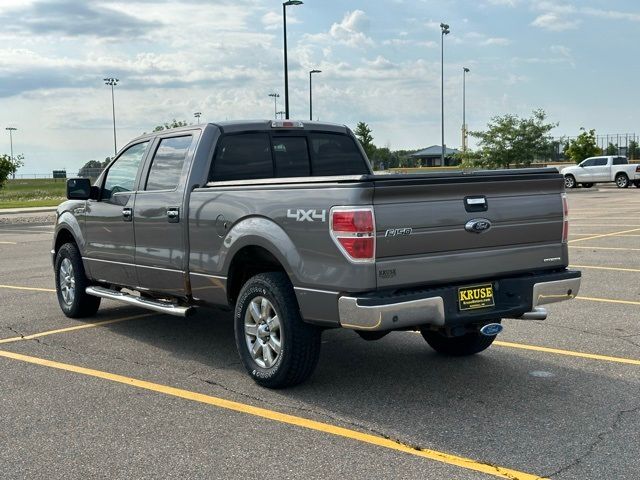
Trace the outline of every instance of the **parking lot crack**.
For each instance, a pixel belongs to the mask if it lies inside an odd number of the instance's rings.
[[[598,434],[595,438],[587,447],[586,451],[571,462],[552,473],[543,476],[550,479],[559,475],[579,465],[583,460],[592,455],[596,448],[610,435],[618,429],[625,415],[634,414],[640,412],[640,405],[627,409],[618,411],[615,416],[610,426]]]
[[[21,333],[12,327],[10,326],[6,326],[5,328],[13,333],[23,339],[25,336],[25,335]]]

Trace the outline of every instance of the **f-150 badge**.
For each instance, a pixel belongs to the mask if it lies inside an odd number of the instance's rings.
[[[287,209],[287,218],[292,218],[299,222],[309,221],[310,222],[318,221],[325,222],[326,220],[326,210],[319,210],[311,209],[307,210],[303,209]]]

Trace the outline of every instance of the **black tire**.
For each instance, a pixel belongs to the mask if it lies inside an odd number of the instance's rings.
[[[634,183],[635,187],[640,188],[640,181],[634,181]]]
[[[627,175],[623,173],[616,175],[615,180],[616,186],[619,188],[628,188],[630,183]]]
[[[317,327],[303,322],[292,285],[286,275],[280,272],[272,272],[255,275],[246,282],[241,290],[235,307],[234,324],[235,338],[239,355],[244,366],[255,382],[264,387],[271,388],[281,388],[293,386],[302,383],[311,376],[319,360],[321,334]],[[262,298],[266,299],[271,306],[259,311],[260,315],[259,320],[249,311],[252,303],[264,305]],[[278,320],[278,328],[266,328],[275,315]],[[274,342],[281,347],[279,353],[273,348]],[[268,362],[269,351],[273,362],[270,366]],[[259,350],[252,354],[253,347]]]
[[[572,175],[567,175],[564,177],[565,187],[565,188],[569,189],[572,188],[576,188],[577,184],[574,176]]]
[[[479,332],[470,332],[461,336],[449,337],[438,331],[426,330],[421,331],[423,337],[432,348],[437,352],[443,355],[452,356],[467,356],[476,354],[487,349],[495,341],[496,336],[486,336]]]
[[[585,183],[581,184],[583,188],[592,188],[594,184],[592,183]]]
[[[95,315],[100,305],[101,298],[89,295],[85,293],[86,287],[90,285],[89,281],[86,276],[81,257],[76,245],[72,243],[65,243],[57,252],[55,264],[55,280],[57,297],[61,309],[66,316],[72,318],[81,318]],[[73,292],[71,295],[67,286],[73,284]],[[70,275],[65,275],[66,271]]]

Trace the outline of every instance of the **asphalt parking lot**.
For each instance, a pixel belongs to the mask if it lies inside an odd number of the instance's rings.
[[[99,314],[88,322],[68,319],[58,309],[49,254],[52,226],[37,224],[0,224],[0,469],[3,478],[239,478],[304,478],[537,479],[640,479],[640,189],[602,188],[570,192],[570,263],[584,273],[579,299],[549,306],[550,317],[542,322],[505,320],[505,330],[489,350],[472,358],[450,359],[437,356],[417,333],[397,332],[375,342],[366,342],[350,331],[325,331],[320,365],[309,383],[283,391],[262,390],[245,373],[236,354],[230,313],[203,309],[194,317],[182,319],[103,301]]]

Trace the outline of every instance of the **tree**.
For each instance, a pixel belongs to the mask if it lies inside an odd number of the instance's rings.
[[[606,155],[617,155],[618,153],[618,146],[610,142],[607,147],[606,150]]]
[[[376,148],[373,142],[373,136],[371,135],[372,131],[369,127],[365,122],[358,122],[354,133],[358,139],[366,153],[368,158],[373,158]]]
[[[597,144],[596,139],[595,130],[593,129],[586,131],[583,126],[580,130],[583,131],[574,140],[570,140],[564,150],[564,154],[576,163],[579,163],[587,158],[601,154],[601,151]]]
[[[628,145],[628,155],[629,159],[633,160],[637,158],[640,154],[640,151],[638,146],[638,142],[634,140],[631,140]]]
[[[178,121],[174,118],[171,122],[167,123],[166,121],[163,125],[158,125],[154,128],[153,132],[161,131],[166,129],[170,129],[174,128],[183,127],[188,125],[186,121]]]
[[[520,118],[515,115],[509,114],[493,117],[487,126],[487,130],[470,132],[471,135],[479,139],[478,144],[477,158],[473,165],[491,168],[507,168],[512,165],[517,167],[530,165],[536,158],[548,155],[551,145],[551,139],[549,132],[559,124],[545,123],[547,116],[543,109],[533,111],[531,118]]]
[[[9,176],[15,173],[24,163],[23,161],[24,157],[23,155],[14,156],[13,160],[10,155],[4,154],[0,156],[0,189],[2,189],[5,183]]]
[[[78,175],[80,177],[97,177],[104,167],[102,162],[95,160],[91,160],[86,162],[83,167],[79,170]]]

